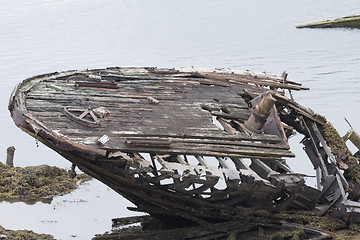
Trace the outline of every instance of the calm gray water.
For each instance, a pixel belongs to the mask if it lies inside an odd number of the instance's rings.
[[[338,29],[295,29],[296,25],[360,13],[360,2],[356,0],[320,0],[316,1],[254,0],[235,1],[195,0],[154,0],[150,1],[126,0],[0,0],[0,161],[5,161],[6,148],[12,145],[16,146],[15,165],[20,166],[46,164],[69,168],[70,163],[42,145],[36,147],[35,140],[18,129],[13,123],[7,110],[8,97],[17,82],[36,74],[73,69],[100,68],[111,66],[206,67],[221,67],[281,74],[285,70],[289,73],[289,77],[310,87],[311,91],[295,93],[295,100],[327,117],[342,134],[348,129],[344,116],[360,131],[359,111],[360,97],[360,30]],[[20,203],[0,203],[0,225],[13,229],[31,229],[37,232],[53,234],[57,239],[89,239],[95,234],[110,230],[111,218],[132,215],[125,208],[131,204],[97,181],[93,181],[73,194],[57,198],[50,205],[41,203],[31,206]],[[312,172],[300,148],[293,148],[298,158],[290,160],[290,164],[305,172]],[[295,146],[300,139],[296,137],[291,140]]]

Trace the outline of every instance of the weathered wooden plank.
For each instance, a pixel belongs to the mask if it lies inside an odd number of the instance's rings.
[[[185,102],[191,103],[203,101],[204,104],[212,103],[213,99],[217,99],[222,103],[235,104],[242,107],[247,107],[247,105],[243,99],[235,92],[227,92],[221,93],[218,91],[213,92],[208,90],[205,94],[195,90],[191,93],[185,93],[157,92],[156,94],[152,93],[145,92],[137,93],[126,92],[122,93],[117,91],[117,94],[102,94],[97,91],[85,92],[62,93],[54,92],[43,93],[43,91],[31,92],[28,94],[28,98],[32,99],[49,100],[72,100],[79,99],[84,100],[111,102],[117,101],[132,102],[138,102],[145,99],[149,97],[153,97],[161,101],[177,101],[181,98],[181,102],[187,103]]]
[[[188,121],[199,122],[205,120],[211,121],[211,115],[208,111],[204,111],[200,108],[196,108],[189,106],[184,106],[172,109],[171,107],[161,107],[157,108],[145,107],[141,105],[135,105],[132,107],[128,107],[119,109],[109,108],[105,108],[111,113],[104,119],[109,119],[116,120],[116,118],[124,118],[129,119],[133,118],[154,119],[152,120],[168,119],[169,121],[179,119],[188,119]],[[62,103],[62,104],[41,103],[39,102],[30,101],[26,103],[30,106],[26,108],[29,109],[27,110],[37,113],[40,117],[43,113],[45,117],[47,112],[62,112],[65,106],[79,106],[79,104]],[[87,108],[87,106],[83,104],[82,108]],[[247,114],[244,114],[245,120]]]
[[[239,89],[238,91],[229,91],[223,92],[216,89],[205,89],[201,88],[199,89],[186,89],[186,92],[169,91],[161,90],[153,92],[146,91],[138,92],[130,90],[123,89],[120,91],[111,91],[104,93],[96,89],[92,91],[66,91],[64,92],[50,91],[42,89],[36,91],[32,91],[28,93],[28,97],[32,98],[47,99],[64,99],[85,98],[102,99],[111,98],[115,99],[118,98],[122,101],[122,98],[129,99],[143,99],[151,96],[157,98],[165,100],[167,99],[170,100],[181,99],[185,101],[196,100],[201,99],[209,101],[214,100],[212,99],[217,98],[221,101],[225,101],[234,104],[239,104],[243,105],[245,104],[244,100],[237,94],[243,89]]]
[[[281,149],[271,149],[250,147],[234,146],[228,145],[198,144],[192,143],[190,144],[178,142],[172,142],[170,146],[166,148],[162,147],[157,147],[153,144],[151,147],[143,146],[133,146],[126,144],[126,139],[116,139],[112,138],[106,145],[101,147],[101,149],[111,150],[115,150],[127,152],[145,152],[167,154],[185,154],[190,155],[221,156],[235,156],[233,155],[240,156],[265,157],[294,157],[294,154],[289,151]]]
[[[213,145],[224,146],[229,145],[234,147],[239,146],[244,146],[260,148],[282,149],[289,149],[285,146],[280,144],[275,144],[256,142],[247,142],[236,140],[232,141],[228,140],[204,139],[186,138],[162,137],[129,137],[123,139],[141,139],[144,141],[149,140],[149,141],[154,139],[172,142],[178,142],[192,144],[202,144]],[[76,137],[78,140],[85,139],[91,137],[98,138],[102,136],[102,133],[96,132],[88,132],[84,131],[79,133],[80,132],[74,132],[70,131],[59,131],[61,134],[68,135],[72,137]],[[107,135],[111,138],[113,137],[118,138],[117,134],[108,133]]]
[[[195,102],[186,102],[182,103],[178,101],[163,101],[160,99],[160,104],[156,105],[152,105],[149,101],[144,99],[140,100],[130,101],[125,102],[121,101],[116,102],[112,101],[105,102],[99,101],[86,101],[86,99],[59,99],[49,100],[28,98],[26,102],[28,107],[35,109],[36,107],[40,109],[48,107],[58,107],[73,106],[71,105],[77,106],[81,105],[86,106],[91,106],[92,108],[96,108],[96,106],[103,106],[107,108],[116,111],[120,111],[124,109],[140,108],[153,110],[154,111],[158,110],[161,111],[165,110],[176,113],[180,110],[182,114],[188,111],[194,111],[201,112],[206,114],[207,112],[201,110],[206,110],[201,105],[201,103]],[[223,103],[222,108],[229,109],[229,113],[222,114],[221,112],[217,113],[220,115],[228,116],[228,118],[236,118],[236,114],[240,115],[244,114],[248,117],[249,110],[247,108],[240,106],[236,108],[234,107],[228,107]],[[233,117],[230,115],[234,115]]]
[[[76,101],[80,101],[84,104],[92,105],[105,106],[108,108],[112,108],[121,110],[122,108],[125,109],[135,107],[144,107],[154,109],[154,110],[159,109],[169,108],[174,109],[188,109],[193,108],[194,110],[198,110],[202,109],[207,110],[206,107],[213,105],[206,102],[211,102],[211,100],[208,101],[199,99],[195,101],[184,101],[182,102],[177,99],[165,99],[162,97],[155,98],[160,101],[158,105],[154,106],[150,104],[146,97],[134,99],[130,98],[115,99],[118,101],[114,101],[114,98],[98,98],[88,97],[84,96],[83,98],[72,98],[62,97],[58,98],[34,97],[27,97],[28,106],[40,106],[62,105],[66,104],[68,105],[72,105],[76,104]],[[224,103],[215,105],[220,109],[229,109],[229,114],[237,114],[248,113],[248,106],[244,103],[237,100],[238,104],[228,104]]]
[[[247,120],[250,116],[250,112],[247,108],[245,111],[238,111],[230,113],[230,114],[222,112],[211,112],[212,115],[226,119],[243,120]]]
[[[156,126],[151,126],[153,125],[151,121],[147,125],[143,118],[139,118],[138,121],[130,121],[127,119],[120,119],[116,122],[116,119],[102,120],[100,127],[92,129],[87,128],[79,133],[86,135],[86,131],[109,131],[113,134],[118,132],[120,136],[138,136],[138,134],[127,135],[122,134],[122,132],[131,131],[146,133],[141,135],[140,136],[156,136],[156,137],[163,136],[172,137],[209,139],[228,140],[235,140],[258,141],[271,141],[278,142],[279,138],[273,135],[259,134],[251,136],[246,135],[239,132],[234,135],[228,135],[210,123],[208,127],[205,122],[200,122],[197,128],[191,128],[192,125],[188,125],[186,122],[187,119],[178,118],[179,124],[176,132],[175,129],[168,127],[167,129],[167,124],[159,124]],[[39,117],[39,119],[43,121],[48,125],[53,124],[55,129],[60,129],[66,134],[71,134],[72,131],[76,133],[80,132],[76,128],[80,127],[80,125],[72,122],[64,117],[61,122],[55,114],[55,117]],[[185,129],[179,129],[180,125],[186,127]],[[141,126],[137,125],[134,126],[135,123],[141,123]],[[104,130],[108,125],[110,130]],[[175,122],[170,120],[171,124]],[[115,127],[114,123],[118,123]],[[75,128],[75,131],[71,129]]]
[[[182,149],[169,149],[147,148],[149,149],[142,148],[141,151],[144,152],[156,154],[170,154],[193,155],[210,156],[221,157],[229,157],[250,158],[254,158],[263,160],[274,161],[281,161],[283,156],[268,156],[256,154],[242,153],[225,153],[221,151],[208,151],[204,150]],[[108,147],[103,147],[100,149],[112,151],[137,152],[139,148],[135,149],[131,149],[114,146],[106,146]],[[292,157],[294,156],[289,156]]]
[[[105,80],[116,82],[127,87],[132,87],[132,85],[142,85],[150,87],[157,87],[166,88],[167,86],[182,85],[196,86],[200,86],[203,81],[210,83],[215,86],[220,86],[222,87],[225,83],[226,87],[230,85],[235,88],[250,88],[254,89],[258,87],[250,86],[245,83],[239,84],[240,83],[235,83],[231,80],[217,79],[212,78],[214,77],[204,78],[205,77],[199,78],[188,78],[166,77],[152,77],[148,78],[141,76],[138,77],[134,76],[131,77],[127,76],[121,76],[112,78],[107,76],[102,77],[102,79]],[[75,84],[72,82],[66,83],[63,79],[59,80],[53,80],[52,83],[61,83],[71,87]],[[97,83],[95,81],[88,80],[87,82],[92,83]],[[116,78],[122,78],[119,80]],[[128,80],[124,80],[125,77]]]
[[[233,74],[229,75],[231,74],[210,73],[198,73],[199,78],[200,77],[222,81],[232,81],[235,83],[242,83],[240,84],[249,83],[271,87],[288,89],[295,90],[309,90],[309,88],[303,87],[302,87],[297,84],[292,85],[290,81],[287,84],[285,80],[282,84],[280,81],[269,78],[260,78],[252,76],[244,76]]]
[[[230,125],[226,120],[220,117],[217,117],[217,119],[222,126],[223,126],[225,131],[230,134],[234,134],[238,131]]]
[[[235,141],[239,140],[242,141],[257,142],[255,141],[264,142],[272,142],[277,143],[281,141],[278,137],[274,135],[264,134],[258,134],[248,135],[244,133],[237,132],[236,134],[230,135],[219,129],[215,128],[210,129],[206,128],[175,129],[169,129],[159,128],[156,126],[149,128],[149,126],[134,127],[130,122],[128,125],[122,126],[117,126],[114,128],[107,130],[110,135],[114,134],[120,137],[155,137],[162,138],[160,137],[177,138],[198,139],[221,140]],[[71,122],[69,119],[68,123],[62,123],[62,121],[59,122],[60,129],[66,133],[66,129],[70,130],[69,134],[74,131],[74,133],[78,132],[83,133],[76,126],[82,127],[79,125],[71,126]],[[96,131],[105,131],[105,130],[100,123],[100,126],[96,128],[83,128],[87,131],[89,130]]]
[[[225,87],[229,87],[232,85],[228,82],[225,82],[212,80],[206,79],[199,79],[200,84],[207,85],[211,85]]]
[[[242,83],[240,84],[248,83],[261,85],[263,86],[267,86],[271,87],[288,89],[293,90],[309,90],[309,88],[299,86],[295,85],[291,85],[289,84],[276,82],[272,80],[260,79],[256,79],[252,78],[252,79],[246,76],[227,75],[212,73],[199,73],[199,76],[204,78],[220,80],[230,80],[236,83]]]
[[[157,128],[156,127],[152,128],[148,132],[148,127],[142,128],[132,128],[127,126],[123,129],[119,128],[110,130],[107,132],[111,135],[113,134],[119,137],[154,137],[160,138],[167,137],[165,138],[188,139],[203,139],[225,141],[223,140],[234,141],[263,142],[269,142],[278,143],[282,141],[278,137],[274,135],[262,134],[254,134],[250,136],[246,134],[240,132],[232,135],[228,134],[221,130],[217,129],[203,129],[199,128],[195,131],[184,132],[183,130],[173,131],[175,130],[168,131],[167,129]],[[71,127],[65,128],[69,124],[64,124],[64,128],[62,129],[66,134],[66,129],[75,133],[79,131],[78,129]],[[92,129],[95,131],[99,131],[100,132],[106,129],[100,127]],[[87,130],[92,130],[88,128],[84,128]],[[80,131],[80,135],[84,133]]]

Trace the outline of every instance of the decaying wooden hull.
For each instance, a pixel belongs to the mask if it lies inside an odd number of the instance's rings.
[[[333,155],[324,138],[324,127],[327,123],[324,118],[303,107],[284,95],[284,90],[307,90],[299,84],[286,79],[286,73],[282,77],[222,70],[135,68],[109,68],[46,74],[26,79],[16,87],[10,99],[9,110],[17,126],[66,158],[85,172],[101,181],[134,203],[137,211],[143,211],[160,218],[183,219],[201,224],[237,219],[234,207],[239,206],[254,209],[266,209],[270,211],[279,211],[291,208],[310,210],[319,206],[325,214],[330,210],[334,215],[347,221],[359,222],[358,203],[350,200],[345,189],[349,188],[348,182],[355,179],[346,179],[339,169],[339,165],[346,168],[346,163]],[[286,163],[286,159],[295,156],[290,150],[287,139],[295,130],[304,135],[303,145],[317,172],[318,190],[305,185],[304,174],[293,172]]]

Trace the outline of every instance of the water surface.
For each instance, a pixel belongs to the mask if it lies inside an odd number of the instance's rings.
[[[69,168],[70,163],[42,145],[37,147],[35,140],[17,128],[13,123],[7,110],[8,98],[15,85],[22,80],[37,74],[74,69],[99,68],[110,66],[207,67],[221,67],[281,74],[285,70],[289,73],[289,77],[308,86],[312,90],[294,94],[296,100],[328,118],[343,135],[348,128],[345,117],[360,131],[359,111],[360,97],[358,93],[360,86],[360,29],[295,29],[296,25],[351,15],[359,14],[360,4],[359,0],[347,0],[291,1],[279,0],[269,1],[261,0],[229,1],[202,0],[190,1],[154,0],[150,1],[128,0],[31,0],[27,1],[13,0],[2,0],[0,7],[0,161],[5,161],[7,146],[16,146],[15,165],[20,166],[46,164]],[[110,229],[110,218],[134,214],[125,209],[131,204],[95,180],[73,194],[58,198],[50,205],[39,203],[33,206],[5,203],[0,203],[0,225],[13,229],[32,229],[37,232],[53,234],[57,239],[89,239],[96,234]],[[290,160],[290,164],[301,171],[312,173],[311,166],[300,148],[292,148],[298,158]],[[296,137],[290,141],[296,145],[301,138]]]

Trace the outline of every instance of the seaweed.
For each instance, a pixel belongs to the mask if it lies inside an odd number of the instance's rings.
[[[54,238],[52,235],[46,234],[39,234],[29,230],[8,230],[0,226],[0,240],[4,239],[9,240],[54,240]]]
[[[350,199],[356,201],[359,199],[360,195],[359,191],[358,191],[360,183],[360,165],[357,158],[353,156],[351,152],[348,148],[344,140],[337,131],[331,123],[327,123],[324,127],[324,137],[328,146],[330,147],[331,151],[337,159],[340,159],[346,163],[348,167],[344,172],[344,176],[349,183],[349,187],[347,190],[350,196]]]
[[[32,166],[23,168],[17,167],[11,167],[0,162],[0,200],[13,202],[18,201],[22,201],[31,204],[41,201],[50,203],[54,196],[63,195],[75,190],[78,186],[77,182],[81,183],[91,179],[91,177],[85,174],[79,174],[74,178],[70,178],[68,172],[64,169],[53,166],[44,165],[38,166]]]

